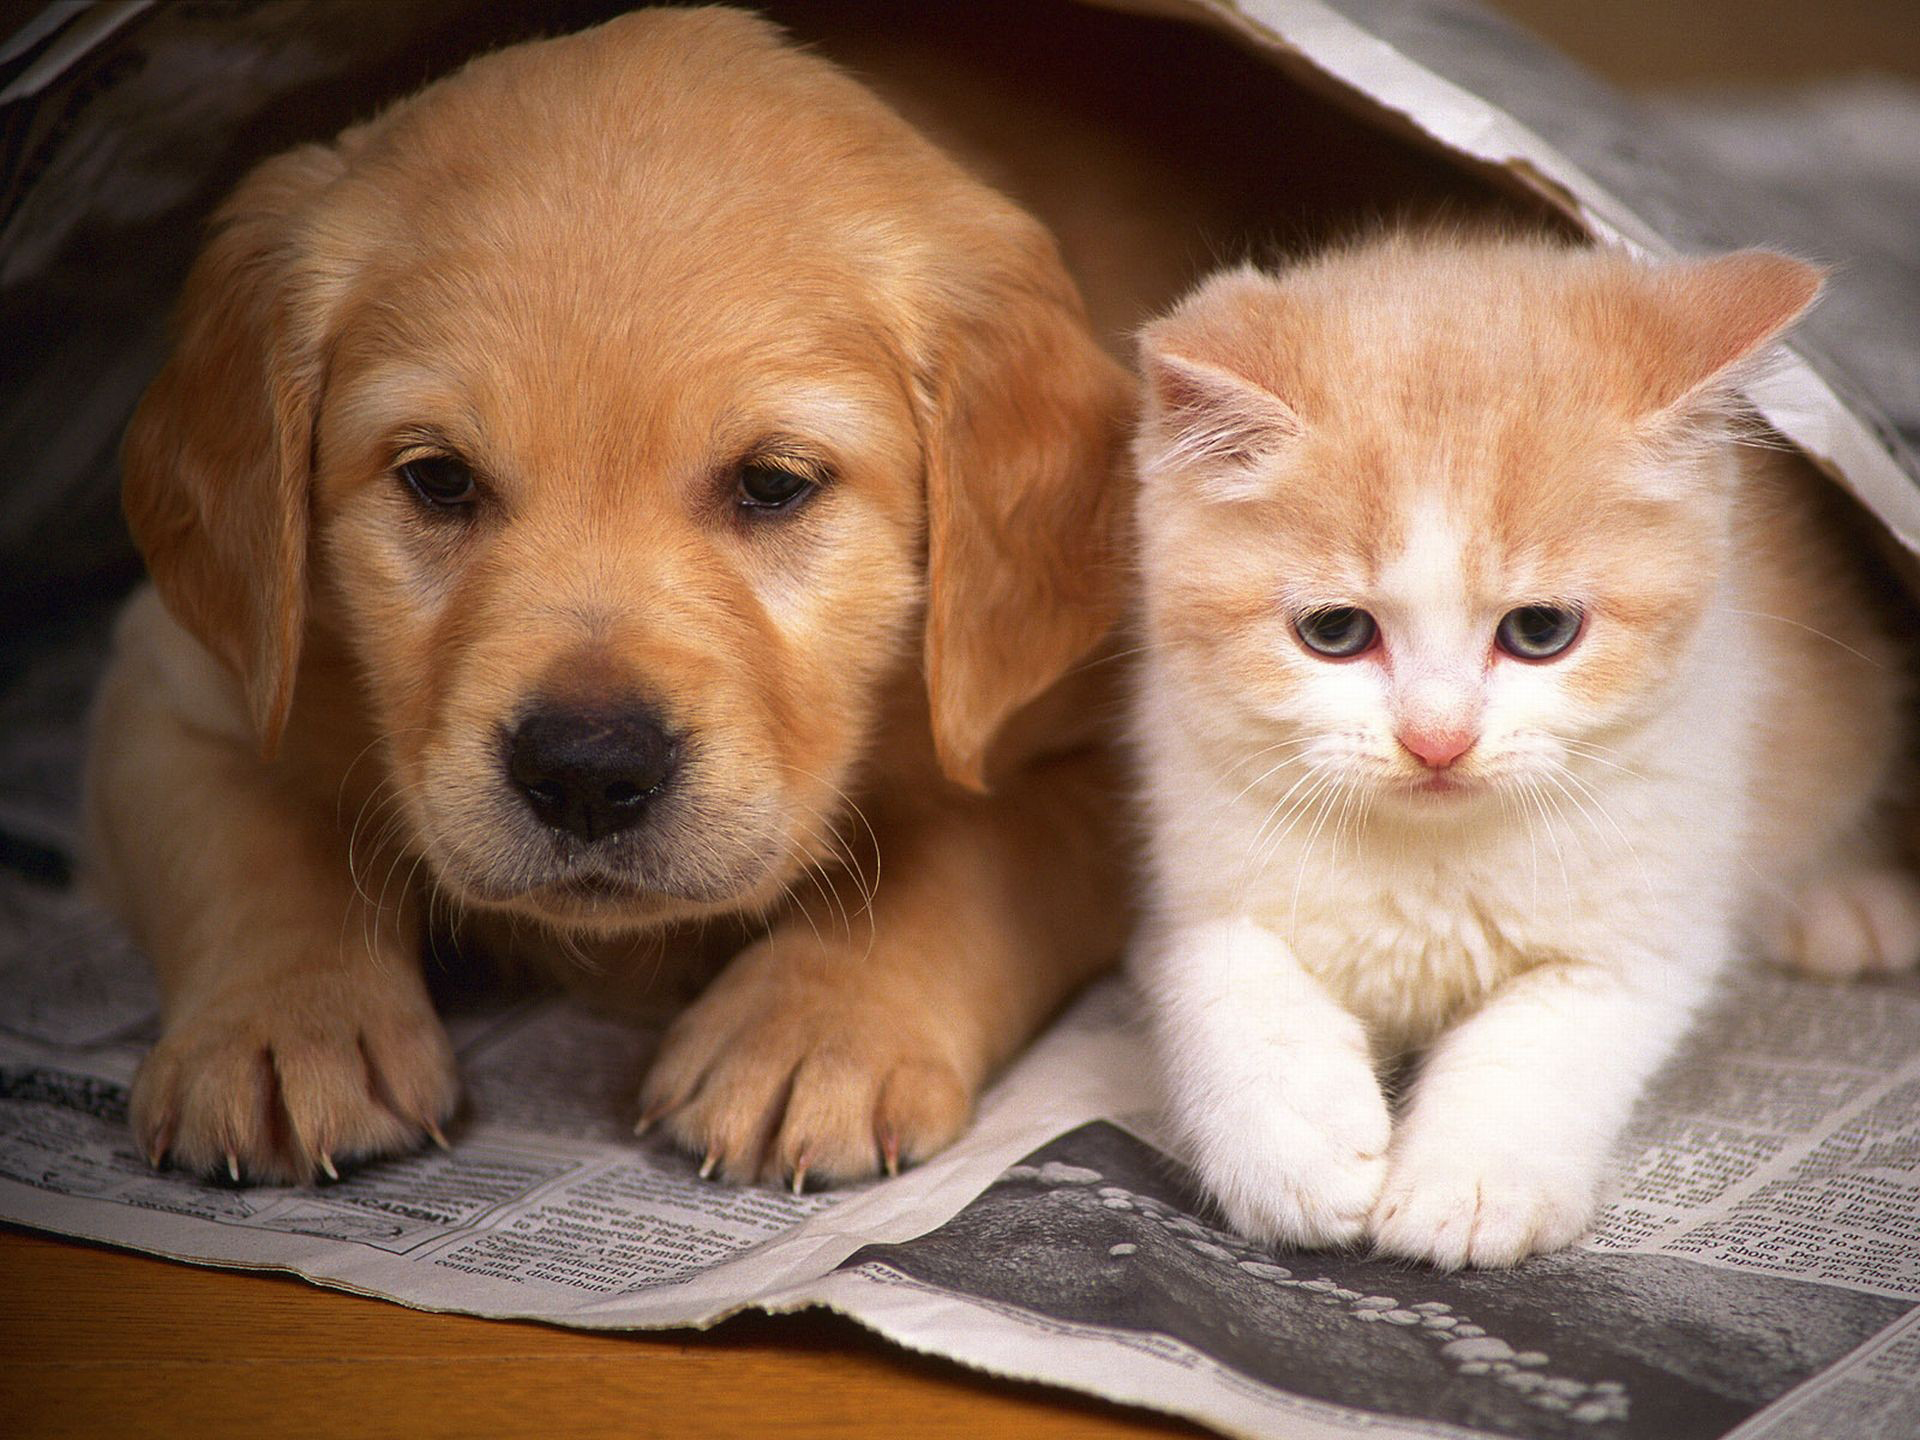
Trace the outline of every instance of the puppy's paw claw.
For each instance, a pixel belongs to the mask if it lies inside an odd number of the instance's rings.
[[[809,991],[777,974],[758,981],[723,983],[696,1002],[671,1028],[642,1089],[639,1134],[658,1127],[686,1151],[704,1157],[699,1173],[740,1183],[761,1179],[795,1186],[857,1180],[925,1158],[953,1140],[969,1118],[973,1092],[954,1065],[940,1058],[937,1037],[903,1023],[899,1015],[865,999]]]
[[[411,1150],[427,1137],[446,1144],[440,1125],[457,1103],[457,1082],[451,1049],[432,1011],[323,981],[288,982],[201,1005],[177,1018],[143,1062],[133,1086],[129,1113],[136,1140],[150,1160],[242,1184],[307,1184],[319,1175],[338,1180],[340,1161]]]

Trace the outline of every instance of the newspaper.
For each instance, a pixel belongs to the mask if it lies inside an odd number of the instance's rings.
[[[1713,252],[1806,239],[1806,230],[1780,221],[1794,209],[1792,193],[1763,183],[1750,166],[1726,167],[1727,155],[1696,127],[1672,123],[1621,98],[1579,67],[1514,31],[1473,0],[1236,0],[1116,0],[1122,7],[1172,16],[1202,15],[1294,77],[1361,113],[1407,125],[1449,154],[1495,167],[1536,192],[1595,237],[1650,255]],[[1784,363],[1754,383],[1748,396],[1761,414],[1864,503],[1908,551],[1920,551],[1920,445],[1913,335],[1920,334],[1920,278],[1914,271],[1913,221],[1896,208],[1907,195],[1879,196],[1865,183],[1845,199],[1879,218],[1884,233],[1855,249],[1818,246],[1817,257],[1838,263],[1829,300],[1797,327]],[[1852,327],[1862,315],[1877,315],[1868,332],[1899,331],[1893,342],[1857,346]],[[1911,134],[1896,131],[1899,155],[1912,152]]]
[[[456,1005],[448,1015],[470,1101],[452,1147],[369,1164],[314,1189],[247,1188],[148,1167],[126,1128],[127,1085],[158,1024],[147,967],[85,896],[16,882],[0,894],[0,1215],[17,1222],[195,1261],[272,1267],[417,1307],[594,1327],[706,1325],[742,1308],[833,1307],[903,1344],[1007,1375],[1079,1387],[1244,1434],[1712,1436],[1893,1436],[1920,1429],[1920,981],[1839,988],[1743,971],[1639,1110],[1623,1154],[1621,1189],[1588,1244],[1511,1271],[1449,1274],[1346,1254],[1273,1252],[1226,1232],[1158,1138],[1131,992],[1115,979],[1091,991],[984,1097],[977,1125],[953,1149],[896,1179],[805,1195],[700,1181],[691,1158],[630,1135],[636,1080],[654,1037],[562,995]]]
[[[61,881],[59,821],[21,874],[0,866],[0,1219],[192,1261],[273,1268],[417,1307],[601,1328],[707,1325],[737,1310],[831,1306],[902,1344],[1001,1374],[1079,1388],[1252,1436],[1888,1437],[1920,1434],[1920,980],[1834,988],[1743,969],[1638,1110],[1621,1150],[1619,1189],[1587,1243],[1509,1271],[1448,1274],[1341,1253],[1275,1253],[1225,1231],[1163,1140],[1130,990],[1111,979],[1082,997],[983,1097],[976,1125],[949,1151],[895,1179],[803,1195],[701,1182],[689,1158],[631,1135],[632,1103],[655,1036],[567,997],[461,998],[445,1007],[468,1097],[452,1146],[365,1165],[312,1189],[246,1188],[147,1166],[126,1129],[127,1086],[158,1025],[151,976],[110,917]],[[1241,5],[1125,0],[1119,5],[1216,25],[1331,101],[1420,135],[1447,153],[1506,170],[1597,234],[1653,252],[1766,242],[1764,186],[1685,164],[1595,85],[1454,0],[1247,0]],[[1853,346],[1847,327],[1816,314],[1807,340],[1754,398],[1771,421],[1831,469],[1909,548],[1920,548],[1920,494],[1912,481],[1920,292],[1909,271],[1857,257],[1836,283],[1846,314],[1875,316],[1876,349]],[[81,638],[33,657],[56,673],[35,695],[66,694],[92,666]],[[25,764],[60,771],[73,727],[52,718]],[[1697,116],[1673,135],[1712,141]]]

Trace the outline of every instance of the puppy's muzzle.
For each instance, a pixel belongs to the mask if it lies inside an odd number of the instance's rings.
[[[510,780],[534,815],[546,826],[591,843],[634,827],[670,786],[680,758],[680,743],[652,710],[640,707],[603,711],[540,707],[529,714],[508,737],[507,768]]]

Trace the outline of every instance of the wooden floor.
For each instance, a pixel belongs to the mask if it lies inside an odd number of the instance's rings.
[[[705,1333],[603,1334],[417,1312],[390,1303],[317,1289],[287,1277],[202,1269],[0,1229],[0,1434],[11,1440],[111,1436],[137,1440],[256,1436],[542,1437],[844,1437],[952,1437],[956,1439],[1192,1436],[1197,1430],[1059,1392],[985,1379],[952,1364],[909,1355],[830,1314],[740,1317]]]
[[[46,1436],[184,1437],[365,1435],[486,1437],[713,1436],[1102,1437],[1197,1434],[1196,1430],[1057,1392],[984,1379],[947,1363],[908,1355],[829,1315],[739,1318],[704,1334],[605,1335],[413,1312],[390,1304],[316,1289],[286,1278],[198,1269],[0,1229],[0,1434],[15,1440]],[[1624,85],[1743,79],[1773,81],[1869,66],[1920,76],[1920,21],[1913,0],[1693,0],[1678,6],[1663,0],[1502,0],[1499,7]]]

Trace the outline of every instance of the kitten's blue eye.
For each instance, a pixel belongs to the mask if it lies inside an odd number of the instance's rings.
[[[1377,625],[1368,612],[1357,608],[1341,606],[1311,611],[1301,616],[1296,623],[1296,629],[1303,643],[1312,651],[1330,658],[1348,658],[1366,651],[1377,637]]]
[[[1510,611],[1502,618],[1496,632],[1496,643],[1507,653],[1523,660],[1536,661],[1552,659],[1566,651],[1582,631],[1583,615],[1578,609],[1556,606],[1537,605],[1520,607]]]

